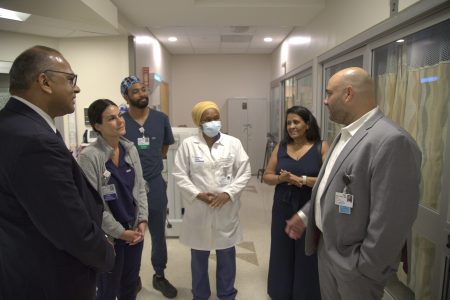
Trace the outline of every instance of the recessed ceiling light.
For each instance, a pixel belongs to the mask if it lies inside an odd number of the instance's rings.
[[[30,16],[30,14],[18,12],[1,8],[0,9],[0,18],[8,19],[13,20],[19,21],[23,21],[27,20]]]
[[[265,40],[263,41],[268,43],[273,41],[274,40],[270,37],[266,37],[263,39]]]
[[[134,40],[135,40],[136,44],[150,44],[154,41],[153,40],[151,37],[147,36],[136,36]]]
[[[404,39],[400,39],[395,42],[399,43],[403,43],[404,41]]]
[[[170,37],[169,36],[168,41],[172,42],[176,42],[178,40],[177,37]]]
[[[305,44],[309,44],[311,42],[311,38],[306,36],[299,36],[297,37],[293,37],[289,39],[289,43],[291,44],[298,45]]]

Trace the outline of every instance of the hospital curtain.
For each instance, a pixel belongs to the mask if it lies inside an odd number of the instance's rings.
[[[394,63],[396,67],[395,71],[376,76],[376,89],[380,107],[386,115],[408,131],[416,140],[422,152],[422,177],[420,193],[420,200],[421,204],[434,210],[438,210],[443,184],[444,153],[446,148],[446,142],[448,123],[448,105],[450,98],[449,88],[450,84],[450,61],[443,61],[431,66],[413,67],[404,64],[408,52],[404,51],[387,58],[387,65]],[[411,260],[409,264],[410,274],[409,286],[414,290],[416,299],[430,299],[430,289],[431,272],[435,258],[435,249],[433,243],[424,238],[417,235],[413,235]]]

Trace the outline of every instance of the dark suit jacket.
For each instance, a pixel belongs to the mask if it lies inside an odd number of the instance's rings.
[[[421,153],[416,143],[409,134],[378,111],[375,115],[365,122],[346,145],[338,157],[331,171],[320,201],[322,218],[324,249],[337,267],[349,275],[349,281],[352,276],[366,276],[382,283],[397,269],[402,248],[417,214],[419,196]],[[330,148],[328,156],[318,176],[317,182],[313,189],[310,203],[306,239],[306,252],[310,254],[316,251],[319,232],[315,224],[314,205],[318,186],[322,178],[330,155],[336,143],[337,139]],[[350,177],[347,193],[353,194],[353,207],[350,215],[339,213],[338,207],[335,203],[335,193],[344,191],[346,174]]]
[[[0,114],[0,299],[70,299],[83,300],[95,298],[96,275],[97,271],[106,271],[111,269],[114,263],[114,251],[101,229],[103,205],[101,198],[88,182],[61,138],[56,135],[42,117],[18,100],[11,98]]]

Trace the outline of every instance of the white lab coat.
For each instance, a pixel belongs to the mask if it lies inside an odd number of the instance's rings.
[[[193,136],[185,139],[180,146],[175,156],[173,175],[181,192],[185,210],[180,235],[180,241],[188,247],[199,250],[225,249],[233,246],[242,241],[242,233],[239,220],[240,195],[251,176],[249,159],[239,139],[222,133],[219,139],[215,142],[210,150],[200,131],[198,136]],[[225,192],[230,195],[231,200],[220,208],[211,208],[205,203],[195,197],[202,192],[218,193]]]

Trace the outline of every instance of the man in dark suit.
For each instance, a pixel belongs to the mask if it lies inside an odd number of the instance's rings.
[[[421,153],[414,139],[403,129],[383,115],[377,106],[375,98],[374,84],[368,73],[360,68],[349,68],[338,72],[330,79],[326,90],[327,96],[324,102],[330,113],[330,119],[345,126],[332,144],[312,192],[311,201],[287,222],[286,231],[292,238],[297,238],[302,234],[306,223],[306,254],[318,251],[319,271],[322,299],[343,299],[348,300],[371,299],[381,299],[387,279],[397,270],[402,249],[417,214],[419,196]]]
[[[74,112],[75,97],[80,90],[76,83],[77,77],[64,57],[56,50],[41,46],[35,46],[25,51],[16,58],[10,72],[10,92],[12,96],[0,114],[0,299],[64,299],[83,300],[95,298],[96,272],[112,270],[114,262],[114,251],[101,229],[103,207],[101,199],[93,187],[89,184],[57,131],[53,122],[53,118]]]

